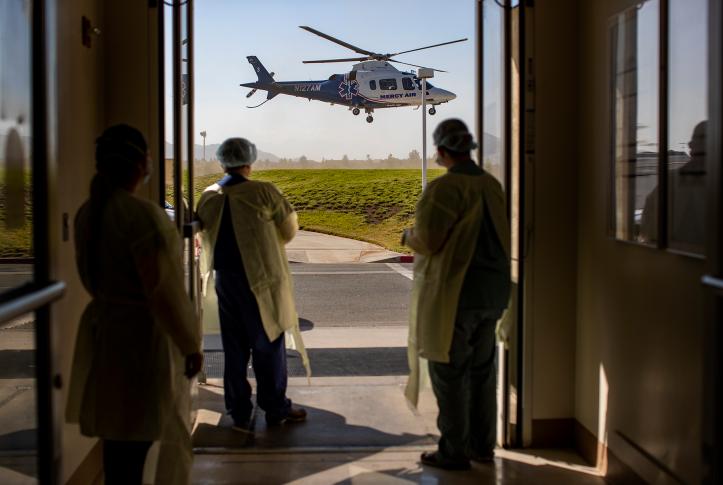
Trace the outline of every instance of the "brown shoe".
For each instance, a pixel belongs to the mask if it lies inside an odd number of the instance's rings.
[[[298,423],[303,421],[306,419],[307,413],[305,409],[301,408],[294,408],[292,405],[286,417],[282,419],[277,422],[266,422],[270,426],[276,426],[281,424],[285,422],[294,423]]]
[[[295,408],[291,406],[289,413],[285,418],[285,421],[297,423],[305,420],[307,416],[306,410],[302,408]]]

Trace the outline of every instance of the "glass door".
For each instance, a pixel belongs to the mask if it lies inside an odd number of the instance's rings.
[[[512,244],[511,251],[512,307],[508,310],[512,323],[507,329],[507,344],[498,347],[498,444],[515,448],[523,445],[522,425],[523,349],[523,316],[522,303],[525,250],[528,235],[524,229],[525,160],[534,154],[534,137],[525,134],[525,129],[531,127],[534,120],[534,96],[522,91],[527,73],[523,69],[526,50],[524,46],[525,30],[532,25],[525,21],[525,13],[532,8],[521,6],[519,0],[482,0],[480,39],[482,45],[480,103],[482,127],[479,137],[481,141],[481,157],[483,168],[499,180],[507,195]]]
[[[65,284],[51,280],[49,215],[52,211],[52,200],[49,196],[50,177],[49,108],[51,103],[46,72],[46,52],[45,3],[41,1],[7,0],[0,4],[0,483],[15,483],[35,479],[43,483],[57,483],[59,472],[58,421],[53,418],[60,380],[54,377],[49,305],[64,294]]]
[[[184,246],[184,267],[185,283],[189,296],[196,306],[200,326],[201,310],[199,260],[200,256],[197,235],[200,230],[200,224],[194,220],[195,203],[199,194],[195,193],[194,176],[195,152],[194,148],[193,81],[193,0],[164,3],[164,51],[166,58],[164,69],[165,78],[163,99],[172,99],[171,103],[165,107],[165,118],[166,126],[165,137],[166,155],[164,189],[165,198],[162,202],[175,222]],[[204,381],[204,375],[202,371],[198,378]],[[195,391],[196,379],[192,387]]]

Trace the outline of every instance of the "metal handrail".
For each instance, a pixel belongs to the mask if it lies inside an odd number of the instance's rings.
[[[701,280],[702,284],[706,286],[713,291],[719,295],[723,295],[723,279],[710,275],[704,275]]]
[[[66,284],[62,281],[56,281],[40,289],[19,297],[1,305],[0,306],[0,324],[4,323],[25,314],[35,310],[64,296],[66,289]]]

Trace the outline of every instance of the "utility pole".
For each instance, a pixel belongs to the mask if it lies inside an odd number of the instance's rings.
[[[206,132],[204,131],[199,134],[203,137],[204,141],[203,146],[203,159],[205,162],[205,144]]]
[[[422,79],[422,107],[423,121],[422,125],[423,137],[423,152],[422,156],[423,162],[423,168],[422,179],[423,191],[426,187],[427,179],[427,175],[426,171],[427,167],[426,136],[426,82],[427,78],[434,78],[434,70],[426,68],[419,68],[417,75],[418,78]]]

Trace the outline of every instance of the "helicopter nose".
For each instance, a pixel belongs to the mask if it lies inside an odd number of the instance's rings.
[[[446,101],[450,101],[455,99],[456,98],[455,94],[449,91],[437,88],[435,88],[433,93],[431,93],[435,99],[440,99]]]

